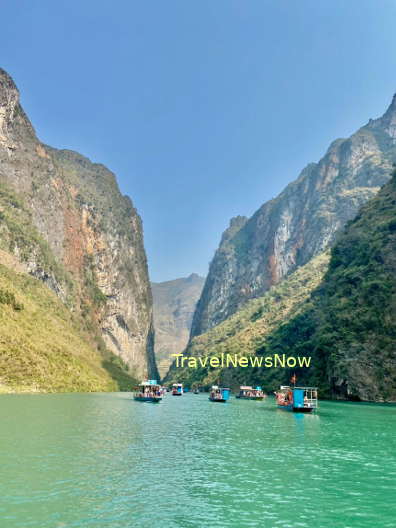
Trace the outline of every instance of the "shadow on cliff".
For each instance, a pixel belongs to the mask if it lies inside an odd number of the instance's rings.
[[[138,384],[137,380],[134,378],[123,368],[115,361],[111,359],[104,359],[102,362],[102,367],[105,369],[116,384],[119,391],[126,392],[132,391],[134,387]]]

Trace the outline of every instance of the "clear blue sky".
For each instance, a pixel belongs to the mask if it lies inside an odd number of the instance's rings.
[[[276,195],[309,162],[318,160],[334,138],[348,135],[371,118],[382,114],[396,89],[396,2],[392,0],[187,0],[55,0],[1,0],[0,65],[13,76],[22,93],[22,102],[42,141],[60,148],[72,148],[116,172],[122,192],[131,196],[142,217],[151,276],[156,282],[194,273],[204,274],[231,216],[252,214],[262,203]]]

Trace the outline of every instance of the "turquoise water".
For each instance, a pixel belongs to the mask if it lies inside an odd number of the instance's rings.
[[[273,398],[263,402],[231,400],[228,404],[210,403],[205,395],[186,394],[179,399],[168,395],[160,405],[133,402],[127,393],[107,394],[6,395],[0,397],[0,528],[57,528],[104,527],[119,528],[159,526],[221,528],[234,527],[387,528],[396,526],[396,407],[358,404],[322,402],[318,416],[298,415],[276,409]]]

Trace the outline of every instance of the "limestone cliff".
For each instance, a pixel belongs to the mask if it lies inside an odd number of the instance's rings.
[[[129,390],[134,381],[113,362],[111,371],[92,345],[92,341],[78,317],[72,314],[57,296],[39,280],[28,275],[15,257],[1,250],[0,261],[7,265],[0,264],[0,392],[90,392],[120,390],[120,375],[125,383],[124,388]]]
[[[6,195],[15,195],[20,203],[19,223],[8,214],[5,220],[0,218],[0,245],[17,257],[24,269],[47,284],[72,310],[85,316],[88,325],[110,351],[119,356],[136,377],[157,375],[153,346],[152,300],[143,241],[141,220],[129,198],[121,195],[114,175],[102,165],[94,163],[74,152],[54,149],[41,143],[20,104],[18,91],[13,81],[5,71],[0,69],[0,182]]]
[[[333,142],[324,157],[317,163],[310,164],[303,170],[298,179],[286,187],[278,197],[266,203],[248,220],[239,219],[236,225],[234,220],[222,240],[211,263],[207,279],[193,319],[191,336],[200,335],[230,316],[248,300],[259,296],[294,270],[325,250],[334,240],[336,232],[354,217],[360,206],[372,198],[389,178],[391,165],[396,158],[396,97],[387,111],[380,119],[371,120],[348,139],[339,139]]]
[[[174,362],[169,371],[166,378],[167,383],[178,381],[184,383],[188,386],[198,385],[208,388],[212,385],[220,382],[234,389],[246,384],[261,385],[267,369],[236,367],[221,367],[220,362],[221,357],[229,355],[243,357],[251,359],[259,356],[259,352],[265,345],[273,333],[288,321],[304,310],[311,293],[320,283],[327,268],[329,260],[329,253],[325,252],[299,268],[280,283],[272,287],[261,297],[248,301],[241,309],[221,323],[205,333],[193,338],[186,349],[183,355],[193,358],[201,358],[204,364],[195,369],[187,364],[183,366]],[[212,367],[209,362],[213,358],[218,358],[220,367]],[[272,388],[267,382],[265,386],[267,391]],[[275,371],[280,369],[273,369],[269,374],[273,376]]]
[[[163,377],[167,372],[169,367],[173,360],[172,354],[179,353],[183,351],[187,344],[190,332],[193,315],[196,303],[201,293],[204,282],[204,278],[196,274],[192,274],[188,277],[157,283],[152,283],[154,315],[155,339],[155,354],[160,374]]]
[[[362,207],[357,215],[338,236],[332,251],[328,270],[321,284],[312,294],[301,313],[276,330],[268,339],[264,347],[256,352],[265,355],[287,350],[287,354],[312,356],[312,368],[297,370],[298,383],[318,385],[322,397],[374,401],[396,401],[396,354],[395,350],[396,334],[395,310],[396,306],[396,170],[392,178],[375,197]],[[278,372],[278,381],[285,384],[290,378],[291,372]],[[261,371],[261,379],[265,382],[269,375]]]

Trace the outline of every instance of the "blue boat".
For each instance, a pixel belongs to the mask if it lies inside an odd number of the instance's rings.
[[[174,383],[172,386],[172,395],[175,396],[179,396],[183,395],[183,384],[179,383]]]
[[[229,400],[230,396],[231,390],[230,388],[226,388],[218,387],[217,385],[213,385],[215,386],[212,386],[209,398],[210,401],[215,402],[225,403]]]
[[[163,391],[161,385],[157,384],[157,380],[146,380],[141,383],[137,388],[136,392],[134,394],[134,399],[135,401],[155,403],[159,403],[162,399],[163,395]]]
[[[318,407],[317,392],[317,387],[299,387],[281,386],[279,391],[275,393],[277,405],[279,409],[301,413],[311,413],[316,411]]]

